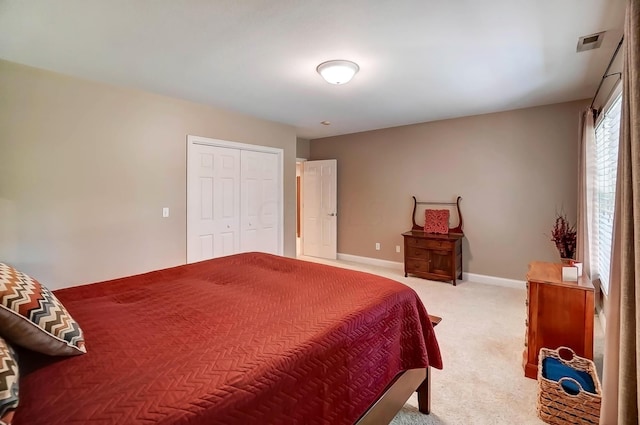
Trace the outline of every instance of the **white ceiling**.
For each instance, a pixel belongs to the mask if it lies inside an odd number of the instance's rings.
[[[592,96],[621,35],[625,0],[394,0],[27,0],[0,0],[0,58],[83,78],[137,88],[225,108],[297,127],[298,138],[314,138],[593,97]],[[315,71],[317,64],[330,59],[347,59],[357,62],[362,69],[348,85],[330,86]],[[577,37],[607,30],[601,49],[576,54]],[[320,125],[326,119],[332,126]]]

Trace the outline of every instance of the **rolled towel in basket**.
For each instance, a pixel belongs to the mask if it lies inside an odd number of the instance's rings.
[[[553,381],[560,381],[561,378],[566,377],[571,378],[579,383],[583,390],[596,395],[595,383],[589,373],[576,370],[566,365],[556,358],[548,357],[542,360],[543,369],[542,373],[543,377]],[[574,382],[567,380],[563,380],[561,384],[564,390],[569,394],[576,395],[580,392],[580,388],[577,387]]]

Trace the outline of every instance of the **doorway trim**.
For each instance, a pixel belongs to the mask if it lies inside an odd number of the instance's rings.
[[[304,184],[303,177],[303,163],[308,160],[305,158],[296,158],[296,184],[297,188],[296,193],[296,257],[304,255],[303,248],[303,244],[304,230],[302,221],[303,215],[303,188]]]

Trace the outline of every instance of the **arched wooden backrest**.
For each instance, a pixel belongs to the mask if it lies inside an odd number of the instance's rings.
[[[461,196],[457,196],[456,202],[442,202],[422,201],[418,201],[415,196],[412,196],[414,203],[412,215],[412,230],[424,230],[424,226],[419,226],[416,222],[416,212],[418,204],[441,205],[456,205],[458,216],[458,225],[455,227],[449,229],[449,233],[463,234],[463,220],[460,207]]]

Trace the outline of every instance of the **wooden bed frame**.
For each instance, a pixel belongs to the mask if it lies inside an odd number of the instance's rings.
[[[357,420],[356,425],[367,425],[388,424],[402,408],[406,402],[414,392],[418,392],[418,399],[419,411],[425,414],[429,414],[431,410],[431,367],[425,368],[411,369],[398,374],[390,384],[385,389],[382,396]],[[434,328],[442,319],[441,317],[429,315],[431,321]]]
[[[359,425],[388,424],[402,408],[414,391],[418,392],[419,411],[425,414],[430,414],[430,371],[427,367],[426,369],[414,369],[408,370],[398,375],[387,387],[382,395],[362,416],[355,424]]]

